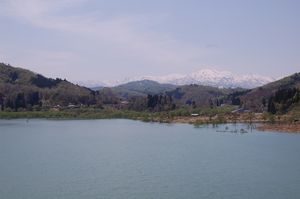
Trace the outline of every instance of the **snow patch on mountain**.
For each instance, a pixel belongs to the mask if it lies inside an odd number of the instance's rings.
[[[134,81],[149,80],[155,81],[166,84],[183,85],[195,84],[225,88],[235,88],[239,87],[244,88],[253,88],[261,86],[276,80],[275,78],[258,75],[254,74],[244,75],[235,74],[229,71],[221,71],[213,69],[203,69],[186,75],[180,74],[172,74],[161,76],[143,76],[130,78],[126,78],[122,80],[114,81],[109,81],[101,82],[101,85],[110,86],[115,86]]]

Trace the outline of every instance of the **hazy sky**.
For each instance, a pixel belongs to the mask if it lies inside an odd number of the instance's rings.
[[[0,28],[1,32],[0,41],[0,61],[30,69],[48,76],[66,78],[73,81],[86,80],[109,80],[142,75],[156,75],[174,73],[187,73],[206,68],[211,68],[231,71],[241,74],[253,73],[270,76],[278,77],[300,71],[300,0],[209,0],[205,1],[197,0],[77,0],[0,0]]]

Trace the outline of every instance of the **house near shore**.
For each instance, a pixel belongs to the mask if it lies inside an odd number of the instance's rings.
[[[74,104],[70,104],[69,103],[68,108],[75,108],[75,105]]]
[[[239,108],[237,109],[232,111],[231,113],[236,113],[240,114],[244,113],[248,113],[251,111],[243,108]]]
[[[124,101],[119,102],[123,105],[128,105],[129,103],[129,102],[124,100]]]

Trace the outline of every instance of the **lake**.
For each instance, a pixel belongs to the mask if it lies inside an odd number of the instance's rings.
[[[221,125],[217,128],[208,127],[196,128],[192,125],[182,124],[169,124],[149,123],[127,120],[63,120],[59,121],[51,120],[0,120],[0,199],[94,199],[98,198],[111,199],[157,199],[161,198],[180,199],[197,199],[201,198],[216,199],[300,199],[300,134],[250,131],[246,133],[237,133],[221,132],[225,129],[247,129],[247,125]]]

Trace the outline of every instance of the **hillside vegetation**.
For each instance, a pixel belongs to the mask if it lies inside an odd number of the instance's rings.
[[[173,115],[182,115],[187,116],[192,113],[213,116],[219,113],[225,114],[237,109],[241,109],[258,113],[267,112],[271,114],[286,114],[290,113],[297,114],[300,109],[300,72],[290,76],[263,86],[249,90],[240,88],[232,89],[227,89],[191,84],[192,85],[177,86],[166,84],[161,84],[154,81],[146,80],[132,82],[109,88],[102,88],[96,91],[71,83],[64,79],[56,78],[57,79],[48,78],[25,69],[13,67],[9,65],[0,63],[0,110],[7,112],[44,111],[64,111],[68,109],[86,109],[92,110],[119,111],[156,112],[166,112]]]
[[[142,80],[140,81],[135,81],[120,85],[112,88],[113,91],[118,95],[123,98],[128,99],[133,96],[147,96],[148,94],[152,95],[159,94],[163,94],[167,91],[170,91],[176,88],[176,86],[175,85],[167,84],[161,84],[157,82],[149,80]]]
[[[298,100],[297,97],[299,95],[300,83],[300,73],[297,73],[279,80],[257,88],[253,89],[245,94],[240,96],[241,102],[244,107],[258,112],[267,111],[274,113],[280,110],[280,112],[284,112],[288,111],[291,106],[296,104]]]
[[[0,64],[0,100],[2,111],[4,108],[18,111],[16,110],[26,109],[30,110],[34,109],[38,110],[43,107],[48,107],[52,106],[59,105],[65,106],[71,104],[85,104],[87,105],[95,103],[95,93],[89,89],[75,85],[65,80],[57,78],[58,79],[47,78],[39,74],[36,74],[30,71],[4,64]]]
[[[209,86],[205,86],[192,84],[193,85],[189,85],[181,86],[172,91],[166,92],[166,94],[172,97],[176,103],[177,105],[182,106],[187,105],[195,107],[204,107],[219,106],[226,102],[228,102],[228,104],[233,104],[229,100],[229,95],[242,89],[222,89],[214,87]]]

